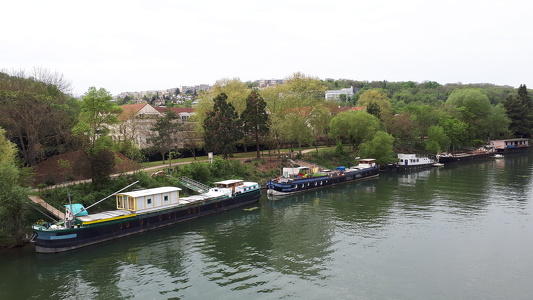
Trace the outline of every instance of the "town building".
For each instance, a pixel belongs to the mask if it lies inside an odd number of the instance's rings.
[[[264,88],[273,86],[278,85],[284,84],[286,82],[282,79],[261,79],[254,82],[257,83],[257,84],[259,88]]]
[[[125,139],[133,140],[139,148],[144,149],[151,146],[149,139],[158,133],[152,130],[152,129],[158,118],[162,117],[166,110],[173,111],[178,117],[177,122],[182,123],[181,129],[179,133],[178,142],[176,146],[177,149],[191,146],[193,144],[197,144],[199,139],[194,129],[194,123],[190,121],[190,117],[194,114],[194,108],[173,107],[169,108],[165,107],[154,107],[147,103],[122,105],[123,111],[118,117],[119,123],[110,127],[110,136],[115,140],[119,141]]]
[[[325,93],[325,99],[328,100],[338,100],[340,99],[340,95],[342,94],[346,95],[347,98],[350,98],[354,96],[354,89],[353,87],[349,87],[351,88],[347,88],[338,90],[327,90]]]
[[[187,86],[182,86],[180,90],[181,94],[198,94],[199,91],[210,91],[212,88],[213,87],[207,84],[199,84],[201,85]]]

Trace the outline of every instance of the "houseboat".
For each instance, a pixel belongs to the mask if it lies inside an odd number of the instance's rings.
[[[492,157],[497,151],[491,146],[483,146],[473,151],[458,152],[450,153],[440,153],[436,156],[439,163],[451,163],[483,159],[488,159]]]
[[[258,201],[261,195],[261,188],[258,183],[239,180],[226,180],[215,183],[215,187],[202,194],[180,198],[179,193],[181,189],[177,187],[163,187],[119,193],[115,193],[116,203],[116,210],[102,212],[91,214],[80,204],[73,204],[65,205],[65,219],[55,223],[40,223],[33,225],[34,234],[33,241],[36,251],[42,253],[53,253],[67,251],[94,244],[182,222],[245,205]]]
[[[425,156],[414,154],[397,154],[398,158],[398,163],[389,164],[386,169],[389,171],[404,171],[421,169],[430,167],[434,166],[437,162],[435,159]]]
[[[490,141],[490,145],[495,149],[497,153],[501,154],[521,152],[528,150],[529,146],[529,139],[525,138],[514,138],[516,139],[496,140],[492,140]]]
[[[368,178],[377,177],[379,174],[379,166],[374,159],[360,159],[358,165],[350,168],[338,167],[334,170],[304,167],[287,168],[283,168],[283,172],[282,176],[270,180],[266,183],[267,191],[267,195],[274,196],[283,196],[303,192],[310,190],[347,182]]]

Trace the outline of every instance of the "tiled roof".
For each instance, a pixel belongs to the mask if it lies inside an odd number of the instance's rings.
[[[122,105],[123,111],[117,118],[121,121],[126,120],[133,116],[137,113],[149,103],[140,103],[138,104],[132,104]]]

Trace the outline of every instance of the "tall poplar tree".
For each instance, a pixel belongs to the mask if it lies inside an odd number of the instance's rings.
[[[261,137],[265,136],[269,131],[268,123],[269,117],[266,111],[266,103],[263,98],[259,95],[257,90],[254,89],[246,99],[246,108],[241,115],[241,119],[243,123],[244,134],[252,134],[256,145],[257,159],[260,159],[260,141]]]
[[[507,97],[503,104],[507,112],[507,115],[511,121],[509,128],[512,133],[516,136],[525,137],[530,137],[531,135],[533,124],[533,103],[528,93],[526,85],[520,85],[517,95],[511,95]]]
[[[222,155],[226,159],[234,153],[237,141],[242,138],[242,123],[233,105],[227,102],[227,96],[224,92],[214,98],[214,106],[212,111],[208,111],[203,124],[204,134],[205,149]]]

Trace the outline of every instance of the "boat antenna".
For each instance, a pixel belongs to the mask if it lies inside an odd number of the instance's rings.
[[[71,215],[72,213],[72,217],[73,219],[74,215],[72,204],[70,193],[69,191],[68,194],[69,204],[70,208],[69,206],[70,212]],[[68,219],[68,217],[66,214],[65,217],[65,224]]]
[[[82,212],[87,210],[92,207],[107,199],[132,186],[138,183],[140,181],[138,180],[123,188],[113,193],[91,205],[86,208],[81,209],[79,212],[74,215],[74,216]]]

